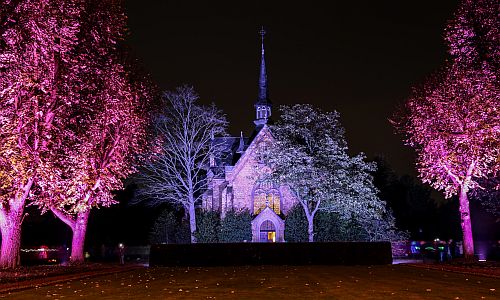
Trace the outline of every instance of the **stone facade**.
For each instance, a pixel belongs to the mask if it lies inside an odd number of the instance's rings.
[[[209,188],[203,197],[202,205],[203,209],[220,211],[222,219],[228,210],[248,210],[255,216],[252,222],[253,242],[284,242],[284,217],[296,201],[286,186],[274,186],[271,182],[263,180],[265,174],[269,172],[259,158],[259,148],[272,142],[272,136],[267,125],[263,125],[258,131],[253,139],[245,139],[240,136],[239,140],[246,140],[251,142],[243,148],[234,164],[230,164],[227,160],[220,160],[213,166],[214,171],[209,174],[212,178]],[[223,138],[229,147],[225,155],[230,157],[236,154],[231,152],[235,144],[241,144],[237,138]],[[215,170],[224,170],[219,173]]]

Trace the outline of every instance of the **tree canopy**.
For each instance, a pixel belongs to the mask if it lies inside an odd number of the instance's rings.
[[[313,220],[317,211],[321,210],[335,213],[344,219],[356,218],[366,229],[371,228],[370,239],[376,240],[385,239],[394,234],[394,226],[392,218],[386,209],[385,202],[378,198],[371,173],[376,169],[375,164],[366,162],[363,154],[352,157],[347,154],[347,145],[344,135],[344,130],[340,124],[338,112],[324,112],[319,109],[307,104],[299,104],[291,106],[282,106],[281,111],[281,119],[270,128],[275,141],[267,154],[269,166],[271,170],[271,177],[289,187],[304,210],[309,225],[308,230],[309,240],[313,241],[314,225]],[[376,232],[377,227],[382,230]]]
[[[469,205],[467,195],[470,190],[480,188],[480,180],[493,176],[497,176],[500,165],[500,91],[499,64],[500,42],[499,38],[500,18],[498,1],[490,0],[464,0],[445,30],[445,37],[451,58],[440,71],[433,75],[422,85],[415,87],[412,94],[394,118],[393,123],[399,132],[403,134],[405,143],[415,149],[417,156],[417,168],[422,180],[438,190],[442,190],[447,198],[458,193],[459,197],[465,253],[467,257],[472,258],[474,254]]]

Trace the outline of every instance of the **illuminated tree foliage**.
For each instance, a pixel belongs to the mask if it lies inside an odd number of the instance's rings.
[[[42,198],[37,203],[50,210],[73,230],[71,262],[83,262],[83,249],[89,213],[93,207],[108,206],[115,203],[113,191],[123,189],[123,180],[136,171],[138,155],[145,151],[147,144],[146,137],[150,119],[149,112],[154,93],[148,80],[139,74],[135,69],[133,63],[125,60],[118,46],[124,37],[126,20],[122,7],[114,0],[105,1],[86,1],[85,15],[82,20],[80,34],[81,43],[88,46],[79,50],[87,63],[82,75],[87,85],[83,91],[86,103],[73,112],[73,123],[69,124],[75,135],[66,138],[59,150],[61,159],[58,163],[59,175],[46,189],[51,197]],[[96,39],[96,29],[99,35]]]
[[[7,260],[2,266],[16,266],[23,209],[28,198],[45,210],[50,209],[73,230],[72,262],[83,261],[83,247],[89,211],[93,207],[113,204],[111,191],[122,188],[121,180],[133,171],[134,154],[141,151],[145,144],[145,130],[147,123],[148,100],[151,98],[149,88],[140,78],[132,78],[128,71],[129,66],[120,55],[119,44],[124,38],[126,20],[118,1],[29,1],[8,1],[4,10],[7,21],[7,28],[3,35],[1,61],[4,71],[1,76],[2,156],[2,214],[0,220],[2,231],[2,261]]]
[[[80,17],[84,1],[38,1],[34,0],[12,1],[5,0],[0,7],[0,154],[0,227],[2,235],[2,242],[0,258],[0,267],[16,267],[19,263],[19,254],[21,226],[27,199],[34,194],[33,186],[52,176],[51,161],[54,157],[53,148],[61,142],[62,137],[71,134],[66,127],[72,105],[78,105],[81,99],[74,87],[80,84],[79,79],[72,76],[85,66],[77,62],[74,52],[78,45],[78,33],[80,29]]]
[[[354,217],[368,232],[370,240],[394,239],[396,234],[392,217],[385,207],[385,203],[377,197],[377,190],[373,184],[373,179],[369,172],[375,171],[375,164],[365,162],[362,154],[351,158],[347,152],[347,146],[337,112],[324,112],[309,105],[298,104],[290,107],[284,105],[281,109],[281,119],[271,129],[274,140],[266,155],[273,179],[289,187],[303,209],[308,223],[308,242],[314,241],[314,217],[319,210],[337,213],[342,218],[346,220]]]
[[[61,166],[61,176],[47,188],[51,192],[56,192],[54,196],[43,200],[41,205],[48,208],[72,229],[73,234],[71,262],[83,262],[83,249],[88,218],[91,208],[102,206],[107,207],[117,202],[113,199],[113,191],[124,189],[122,180],[136,172],[138,155],[146,149],[146,132],[149,121],[147,104],[153,95],[146,86],[137,85],[140,81],[129,82],[130,79],[124,71],[114,72],[122,66],[115,64],[112,70],[102,70],[107,76],[102,77],[108,79],[96,94],[93,113],[85,116],[87,125],[75,130],[77,139],[66,144]],[[58,189],[54,190],[57,185]]]
[[[189,218],[192,244],[196,242],[196,225],[195,204],[201,197],[209,182],[210,177],[205,176],[210,163],[211,158],[219,159],[224,145],[214,142],[214,136],[225,135],[227,124],[225,117],[214,105],[206,107],[196,103],[198,97],[191,87],[182,87],[173,92],[165,92],[160,112],[155,122],[155,128],[157,144],[155,149],[150,155],[137,179],[139,187],[137,194],[138,201],[144,201],[150,205],[159,205],[166,202],[182,205]]]
[[[493,0],[465,0],[446,29],[446,39],[452,59],[444,68],[421,86],[415,89],[403,108],[399,111],[393,121],[398,131],[404,134],[406,143],[417,151],[417,167],[423,181],[444,192],[446,197],[458,194],[465,253],[466,258],[473,258],[474,252],[468,194],[472,189],[481,188],[480,179],[497,174],[499,168],[500,146],[500,104],[499,65],[500,58],[499,27],[500,4]]]

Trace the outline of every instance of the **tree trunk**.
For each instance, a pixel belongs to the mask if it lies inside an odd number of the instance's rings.
[[[20,260],[21,229],[23,216],[24,204],[17,209],[12,209],[5,213],[5,220],[0,223],[0,227],[2,236],[1,243],[0,268],[14,268],[20,265]]]
[[[319,208],[320,202],[321,201],[317,201],[315,205],[314,203],[314,208],[312,211],[309,207],[308,203],[304,201],[299,201],[304,210],[308,224],[308,242],[314,242],[314,217]]]
[[[311,215],[307,215],[308,227],[308,241],[310,242],[314,242],[314,217]]]
[[[463,188],[461,188],[459,196],[459,208],[461,221],[461,225],[463,236],[464,258],[467,260],[474,260],[474,247],[472,230],[469,203],[466,190]]]
[[[35,178],[30,178],[26,184],[22,189],[22,194],[18,197],[11,199],[8,204],[8,209],[5,208],[6,204],[0,206],[0,226],[1,236],[0,263],[0,268],[14,268],[20,265],[20,260],[21,230],[21,226],[23,221],[25,204]]]
[[[56,208],[52,207],[51,210],[57,218],[70,227],[72,231],[72,245],[71,250],[70,263],[75,264],[84,263],[84,248],[85,238],[90,210],[83,212],[78,213],[75,220],[71,215],[66,214],[65,212],[61,211]]]
[[[72,237],[72,243],[70,263],[74,264],[79,264],[84,262],[84,247],[86,231],[87,229],[88,219],[90,211],[86,211],[78,214],[76,220],[72,229],[73,236]]]
[[[190,232],[191,238],[191,243],[197,243],[195,235],[196,229],[196,222],[195,211],[195,207],[193,202],[192,201],[189,205],[188,209],[189,213]]]

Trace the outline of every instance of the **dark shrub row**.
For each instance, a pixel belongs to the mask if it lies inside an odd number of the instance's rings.
[[[333,242],[331,243],[239,243],[187,244],[164,244],[151,246],[150,261],[150,266],[214,266],[237,265],[259,265],[263,264],[286,265],[367,265],[392,264],[391,246],[389,242]]]

